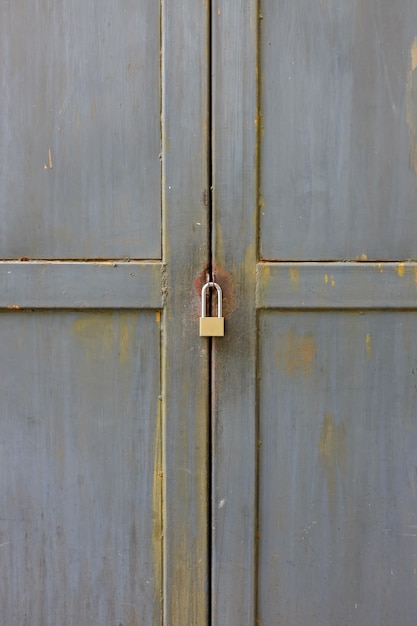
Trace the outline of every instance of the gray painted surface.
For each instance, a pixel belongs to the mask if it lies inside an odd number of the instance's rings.
[[[311,260],[367,258],[371,260],[416,258],[417,202],[416,173],[417,169],[416,134],[417,125],[415,24],[417,19],[417,6],[414,0],[350,2],[339,0],[299,0],[285,3],[263,0],[261,4],[262,19],[260,28],[262,137],[261,146],[261,256],[265,259]]]
[[[3,452],[0,462],[0,501],[1,619],[8,624],[46,625],[110,624],[115,626],[207,624],[208,614],[207,500],[208,350],[198,336],[199,285],[208,261],[208,7],[192,0],[96,2],[38,0],[0,5],[1,92],[0,99],[0,293],[1,381]]]
[[[163,245],[168,287],[163,322],[164,357],[163,362],[164,406],[164,474],[165,480],[164,503],[164,622],[165,626],[206,625],[208,618],[209,579],[208,556],[208,341],[199,337],[200,289],[208,262],[209,175],[208,130],[208,33],[209,4],[204,0],[165,0],[162,14],[163,50],[166,60],[163,70],[162,93],[163,130],[162,137],[163,165]]]
[[[108,0],[93,3],[76,0],[57,3],[52,0],[34,0],[30,2],[2,2],[0,8],[1,93],[0,102],[0,206],[2,213],[0,258],[161,258],[160,102],[160,26],[159,3],[145,0],[118,3]]]
[[[162,263],[140,263],[115,261],[102,263],[64,262],[9,262],[0,262],[0,308],[15,309],[33,308],[62,309],[145,309],[149,308],[158,309],[163,305],[166,288],[164,284],[165,268]]]
[[[417,309],[417,266],[416,262],[398,263],[373,263],[258,263],[257,268],[257,307],[263,309],[273,308],[282,309],[412,309]]]
[[[416,346],[417,318],[414,312],[367,311],[363,314],[336,311],[299,313],[262,312],[260,316],[259,463],[259,618],[261,624],[319,625],[344,624],[367,626],[371,624],[413,626],[417,612],[416,577],[417,510],[416,506],[417,392],[417,350]]]
[[[0,597],[2,620],[10,624],[51,626],[55,625],[160,623],[161,603],[161,506],[159,470],[160,466],[160,333],[159,316],[151,311],[146,313],[90,312],[5,312],[0,315],[1,356],[0,361],[0,382],[2,439],[0,461]]]
[[[278,626],[372,624],[412,626],[416,613],[416,509],[417,407],[415,338],[417,301],[416,278],[417,177],[416,170],[417,73],[416,4],[409,1],[343,3],[338,0],[248,3],[223,1],[213,15],[214,258],[230,307],[225,339],[214,342],[213,393],[213,624]],[[254,149],[256,128],[259,152]]]
[[[213,11],[212,21],[214,82],[213,87],[213,249],[214,277],[224,288],[225,337],[213,340],[212,403],[213,482],[212,487],[212,623],[217,625],[252,626],[255,622],[256,594],[255,528],[256,512],[256,424],[254,411],[256,400],[256,337],[255,278],[256,256],[256,150],[256,56],[257,50],[256,27],[258,15],[257,1],[235,0],[220,3]]]

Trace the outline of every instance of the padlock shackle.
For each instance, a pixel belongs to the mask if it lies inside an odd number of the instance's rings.
[[[214,287],[217,292],[217,317],[222,318],[222,290],[219,284],[212,282],[208,282],[202,287],[201,298],[202,298],[201,305],[201,317],[204,318],[207,316],[206,311],[206,293],[208,288]]]

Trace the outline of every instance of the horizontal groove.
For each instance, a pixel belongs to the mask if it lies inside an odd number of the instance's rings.
[[[256,300],[258,309],[357,309],[417,309],[417,262],[386,262],[382,263],[332,262],[315,263],[310,262],[296,263],[264,263],[257,263],[257,289]]]
[[[165,266],[160,262],[105,261],[101,262],[11,261],[0,262],[0,310],[37,309],[159,309],[163,306],[166,288],[165,281]]]

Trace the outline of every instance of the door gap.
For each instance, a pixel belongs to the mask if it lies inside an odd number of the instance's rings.
[[[215,418],[213,414],[214,403],[213,399],[215,379],[214,371],[215,357],[213,340],[209,337],[208,342],[208,413],[207,436],[207,503],[208,508],[207,515],[208,526],[207,531],[207,554],[208,574],[207,597],[208,625],[212,624],[212,615],[213,563],[212,555],[213,551],[213,505],[214,465],[213,461],[214,447],[214,436]],[[207,59],[207,94],[208,116],[207,123],[208,135],[207,139],[208,197],[207,211],[208,239],[208,262],[207,273],[209,282],[214,281],[213,270],[213,256],[214,248],[213,237],[214,231],[213,218],[214,214],[213,207],[213,165],[214,161],[213,154],[213,107],[212,70],[213,36],[212,22],[213,16],[213,8],[211,0],[207,4],[208,9],[207,22],[207,40],[208,44]],[[211,297],[209,303],[211,316]]]

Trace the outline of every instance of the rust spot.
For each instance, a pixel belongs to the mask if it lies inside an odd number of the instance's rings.
[[[223,315],[225,318],[229,318],[237,306],[236,301],[235,292],[231,275],[223,269],[215,268],[213,271],[213,280],[219,284],[222,289],[223,297]],[[209,280],[209,272],[207,268],[199,273],[194,282],[194,286],[197,297],[193,303],[193,313],[195,317],[200,317],[201,311],[201,292],[203,287]],[[214,292],[213,295],[213,307],[216,308],[216,297]]]
[[[314,360],[316,352],[316,345],[313,337],[309,335],[298,335],[292,329],[290,331],[280,336],[278,340],[277,359],[279,367],[283,368],[287,375],[307,377],[312,373],[313,369]]]
[[[209,191],[206,189],[205,188],[202,194],[202,198],[201,200],[204,207],[207,208],[209,205]]]
[[[10,310],[19,310],[20,308],[20,306],[16,304],[11,305],[7,306],[7,309]]]
[[[237,307],[238,304],[233,281],[231,274],[225,270],[216,266],[213,268],[213,279],[221,286],[223,293],[223,315],[225,318],[229,318]]]

